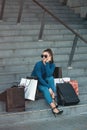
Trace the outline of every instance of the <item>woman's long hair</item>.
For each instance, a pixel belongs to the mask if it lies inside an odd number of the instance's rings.
[[[53,57],[53,53],[51,49],[49,48],[47,49],[46,49],[42,52],[48,52],[50,54],[51,58],[51,63],[55,62],[54,61]]]

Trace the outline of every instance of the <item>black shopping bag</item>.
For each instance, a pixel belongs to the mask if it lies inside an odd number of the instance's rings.
[[[75,91],[71,85],[71,84],[67,82],[68,83],[64,82],[65,83],[58,83],[56,84],[57,92],[57,100],[58,104],[66,106],[64,105],[74,105],[78,103],[79,103],[80,100],[79,99],[76,93],[75,92]]]

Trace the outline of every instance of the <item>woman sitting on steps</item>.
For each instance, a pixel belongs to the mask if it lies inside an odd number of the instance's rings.
[[[38,90],[43,93],[45,99],[50,106],[54,115],[62,114],[63,110],[60,110],[56,107],[58,107],[57,103],[55,102],[55,98],[56,88],[54,84],[53,71],[54,73],[55,65],[53,59],[53,54],[51,49],[47,49],[43,51],[41,56],[42,60],[37,62],[35,65],[33,70],[31,76],[34,76],[38,78]]]

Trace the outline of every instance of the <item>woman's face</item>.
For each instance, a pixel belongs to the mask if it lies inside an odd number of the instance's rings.
[[[45,63],[46,62],[50,62],[51,60],[51,55],[47,52],[43,52],[41,56],[42,57],[42,61]]]

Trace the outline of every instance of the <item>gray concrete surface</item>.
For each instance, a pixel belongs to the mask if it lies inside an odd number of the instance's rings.
[[[58,130],[56,129],[61,130],[87,130],[87,113],[83,113],[83,114],[75,116],[68,116],[66,117],[65,115],[65,117],[61,115],[58,115],[55,119],[55,117],[50,119],[38,120],[26,122],[21,122],[14,125],[12,124],[5,126],[0,126],[0,130]]]

